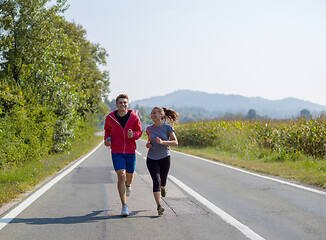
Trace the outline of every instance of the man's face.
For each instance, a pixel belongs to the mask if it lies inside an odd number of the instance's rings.
[[[120,98],[119,97],[118,102],[116,105],[119,111],[125,111],[127,110],[129,106],[128,99],[126,98]]]

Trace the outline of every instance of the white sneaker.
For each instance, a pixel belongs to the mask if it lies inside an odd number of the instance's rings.
[[[122,208],[121,212],[121,216],[124,217],[128,216],[129,215],[128,208],[127,204],[125,204]]]
[[[131,194],[131,189],[132,191],[131,186],[127,187],[126,185],[126,195],[128,198]]]

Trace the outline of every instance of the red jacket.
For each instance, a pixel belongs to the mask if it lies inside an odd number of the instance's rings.
[[[135,154],[136,144],[135,140],[139,139],[142,133],[141,123],[137,114],[132,110],[127,110],[132,112],[131,113],[129,118],[124,129],[122,127],[119,122],[116,118],[114,112],[118,111],[116,110],[107,115],[104,128],[105,132],[104,139],[105,141],[109,136],[111,139],[111,151],[112,153]],[[128,138],[127,133],[130,128],[134,134],[133,138]]]

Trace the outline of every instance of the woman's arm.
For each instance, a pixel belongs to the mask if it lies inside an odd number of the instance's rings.
[[[164,141],[158,137],[156,138],[156,142],[163,145],[172,146],[178,146],[178,141],[174,131],[173,131],[169,133],[169,136],[170,140],[166,141]]]
[[[148,135],[148,140],[146,144],[147,149],[148,148],[151,148],[152,146],[150,140],[149,132],[148,132],[146,128],[147,137]]]

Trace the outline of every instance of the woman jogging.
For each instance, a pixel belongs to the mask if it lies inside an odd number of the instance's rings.
[[[161,196],[165,197],[167,192],[165,187],[170,166],[170,146],[177,146],[178,142],[174,130],[172,126],[166,123],[166,119],[168,119],[172,125],[178,120],[179,114],[173,110],[166,108],[158,107],[154,107],[151,112],[151,117],[153,124],[147,127],[146,132],[148,136],[148,140],[145,147],[149,148],[147,156],[147,167],[150,173],[153,183],[153,193],[157,206],[158,215],[163,215],[164,209],[161,205]]]

